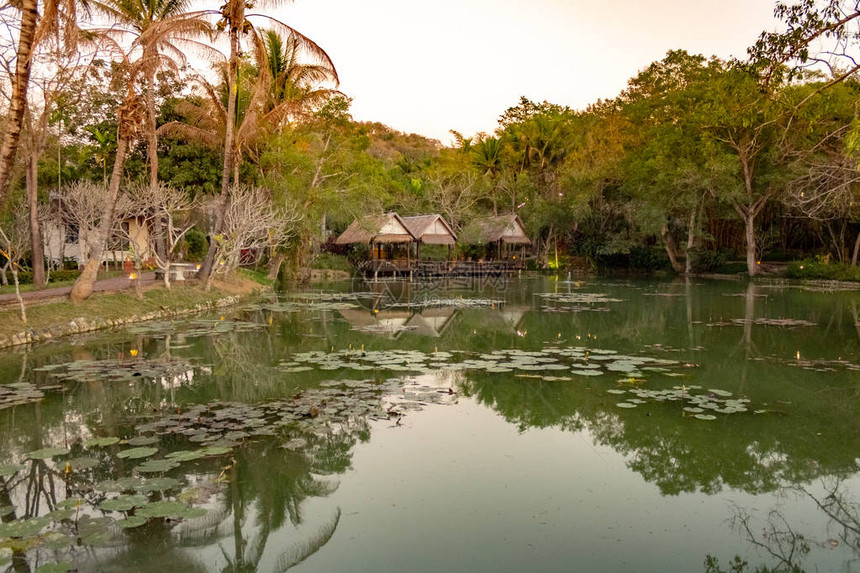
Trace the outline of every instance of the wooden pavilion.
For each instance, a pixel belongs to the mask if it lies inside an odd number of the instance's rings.
[[[401,219],[416,240],[416,260],[420,260],[420,250],[422,244],[433,245],[446,245],[448,248],[448,259],[450,256],[452,247],[456,244],[457,238],[451,227],[440,214],[431,214],[429,215],[423,215],[403,217]]]
[[[526,232],[522,221],[517,214],[503,215],[477,218],[467,225],[461,234],[461,242],[466,244],[483,246],[487,247],[486,256],[491,259],[503,261],[520,259],[521,262],[525,255],[525,248],[532,244]]]
[[[339,245],[364,244],[369,246],[371,259],[365,270],[369,270],[375,275],[381,272],[401,273],[410,271],[411,265],[411,245],[417,240],[409,230],[401,217],[395,213],[391,212],[383,215],[365,217],[354,221],[334,242]]]

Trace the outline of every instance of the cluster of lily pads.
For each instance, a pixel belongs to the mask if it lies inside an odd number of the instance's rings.
[[[545,312],[607,312],[611,309],[607,306],[597,306],[613,302],[623,302],[621,299],[613,298],[604,293],[573,292],[575,293],[535,293],[535,296],[541,298],[543,303],[540,308]]]
[[[0,385],[0,409],[2,409],[39,401],[44,397],[44,392],[31,383],[19,382],[10,384]]]
[[[410,302],[391,304],[390,308],[418,309],[444,307],[445,308],[463,309],[480,308],[496,308],[505,304],[505,301],[500,299],[478,298],[442,298],[434,296],[429,296]]]
[[[653,372],[671,376],[684,375],[675,370],[689,366],[678,361],[642,356],[622,355],[613,350],[593,349],[582,347],[567,347],[547,346],[541,350],[529,351],[514,349],[498,350],[483,354],[461,351],[438,351],[427,353],[415,350],[367,350],[349,349],[329,352],[313,351],[296,354],[278,366],[286,372],[294,373],[316,369],[323,370],[389,371],[418,374],[460,370],[482,371],[492,373],[552,371],[556,374],[563,372],[581,376],[598,376],[608,373],[621,373],[629,377],[643,376],[643,372]]]
[[[0,524],[0,561],[3,548],[25,551],[41,548],[59,550],[79,546],[114,545],[122,530],[142,527],[150,521],[168,518],[174,522],[206,516],[206,509],[192,505],[195,495],[192,489],[185,489],[182,480],[165,475],[183,464],[226,455],[249,440],[281,439],[283,447],[293,450],[309,447],[308,433],[321,435],[333,432],[336,425],[354,421],[398,419],[407,410],[419,409],[429,403],[452,403],[457,397],[452,391],[438,388],[399,378],[326,381],[319,388],[306,391],[289,398],[254,405],[220,402],[149,414],[149,419],[137,426],[138,437],[123,440],[115,436],[92,437],[68,447],[48,447],[31,452],[19,463],[0,465],[0,477],[11,488],[20,473],[25,481],[35,469],[28,464],[41,463],[56,476],[66,476],[77,495],[56,504],[49,513]],[[132,475],[97,481],[95,472],[111,459],[133,462]],[[168,436],[172,446],[187,440],[185,449],[166,451],[161,443]],[[0,517],[14,516],[14,507],[0,507]],[[72,568],[70,562],[49,564],[63,572]]]
[[[67,382],[129,382],[140,378],[155,379],[166,377],[171,378],[190,372],[194,368],[190,362],[180,359],[163,359],[119,358],[121,359],[81,360],[72,362],[51,364],[35,368],[34,371],[45,372],[53,378]]]
[[[718,418],[713,413],[728,414],[748,412],[749,398],[733,398],[731,392],[720,389],[708,389],[703,391],[703,387],[696,385],[676,386],[670,389],[649,389],[637,387],[627,389],[621,388],[616,388],[605,390],[609,394],[626,396],[624,400],[615,405],[620,408],[631,409],[647,403],[679,402],[686,405],[681,409],[686,413],[697,419],[704,420],[714,420]],[[765,410],[756,410],[755,413],[763,413]]]

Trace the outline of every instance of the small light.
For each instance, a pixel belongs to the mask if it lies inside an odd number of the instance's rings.
[[[139,276],[135,273],[130,273],[128,276],[129,280],[136,280],[138,277]]]
[[[759,265],[761,264],[761,261],[757,261],[756,264]]]
[[[805,267],[802,265],[801,264],[799,268],[802,269]]]
[[[796,353],[796,360],[800,360],[800,354],[799,349]]]
[[[201,265],[199,264],[196,265],[196,270],[198,270],[199,271],[201,267]]]
[[[132,349],[130,350],[130,354],[133,358],[134,357],[138,356],[138,350],[136,349]]]

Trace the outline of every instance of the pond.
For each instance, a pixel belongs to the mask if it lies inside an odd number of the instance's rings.
[[[775,570],[856,571],[860,565],[860,292],[831,285],[725,280],[569,280],[541,277],[528,279],[472,279],[442,283],[342,283],[298,293],[283,293],[226,313],[135,327],[0,353],[0,571],[232,571],[495,571],[751,571],[764,565]]]

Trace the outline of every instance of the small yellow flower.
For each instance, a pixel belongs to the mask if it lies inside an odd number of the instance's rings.
[[[130,350],[130,354],[133,358],[134,357],[138,356],[138,350],[136,349],[132,349]]]

